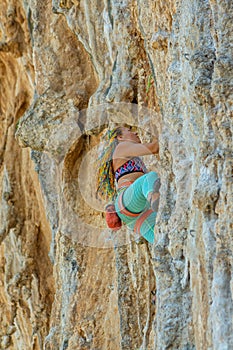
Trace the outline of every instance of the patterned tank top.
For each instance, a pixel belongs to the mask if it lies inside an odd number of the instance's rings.
[[[144,163],[140,157],[133,157],[133,158],[127,161],[122,165],[115,171],[115,178],[117,182],[118,180],[124,175],[136,172],[141,172],[146,173],[147,171],[147,169]]]

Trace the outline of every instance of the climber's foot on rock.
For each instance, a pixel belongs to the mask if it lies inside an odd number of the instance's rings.
[[[151,209],[156,212],[158,211],[159,201],[160,194],[158,192],[156,193],[153,192],[149,194],[148,199],[150,203]]]
[[[159,190],[161,185],[160,178],[159,178],[155,181],[154,185],[153,192],[158,193],[159,193]]]

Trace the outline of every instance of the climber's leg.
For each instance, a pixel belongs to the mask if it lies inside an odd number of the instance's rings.
[[[153,243],[154,243],[154,230],[156,219],[157,213],[150,209],[148,210],[143,212],[143,214],[141,214],[135,222],[134,231],[136,233],[140,233],[148,242]]]
[[[153,205],[154,196],[152,199],[152,194],[154,195],[155,189],[159,194],[158,189],[155,185],[159,180],[157,172],[150,172],[140,177],[131,185],[126,189],[123,195],[123,203],[128,210],[134,213],[138,213],[150,207],[150,203]],[[155,200],[157,200],[159,195],[157,193]]]
[[[118,215],[127,226],[135,232],[140,233],[148,242],[153,243],[154,241],[154,229],[157,211],[152,211],[150,207],[151,207],[149,200],[153,200],[154,191],[159,189],[158,184],[158,176],[156,172],[151,172],[144,175],[139,178],[132,184],[124,190],[122,201],[125,208],[131,213],[138,213],[139,215],[135,217],[128,215],[123,214],[120,210],[119,205],[119,194],[117,197],[115,203],[116,211]],[[156,193],[156,200],[158,200],[158,193]]]

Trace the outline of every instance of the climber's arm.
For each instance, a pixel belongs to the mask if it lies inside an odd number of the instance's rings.
[[[117,147],[115,153],[115,157],[118,158],[141,156],[153,154],[158,154],[159,150],[159,145],[157,140],[154,141],[150,143],[143,143],[145,144],[139,143],[135,143],[127,141],[119,143]]]

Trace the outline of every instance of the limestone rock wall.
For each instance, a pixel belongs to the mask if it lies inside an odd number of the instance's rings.
[[[98,349],[229,349],[233,348],[232,309],[232,194],[233,190],[232,155],[232,39],[233,3],[229,0],[156,1],[126,0],[119,1],[55,0],[2,0],[0,6],[0,117],[0,184],[1,198],[0,207],[1,269],[0,302],[1,312],[0,349]],[[159,172],[162,182],[154,245],[148,245],[146,241],[123,230],[115,235],[105,230],[102,212],[86,193],[93,193],[93,171],[102,130],[111,120],[122,122],[122,114],[126,123],[137,125],[143,140],[148,141],[148,131],[159,134],[160,152],[158,160],[153,157],[147,160],[150,168]]]

